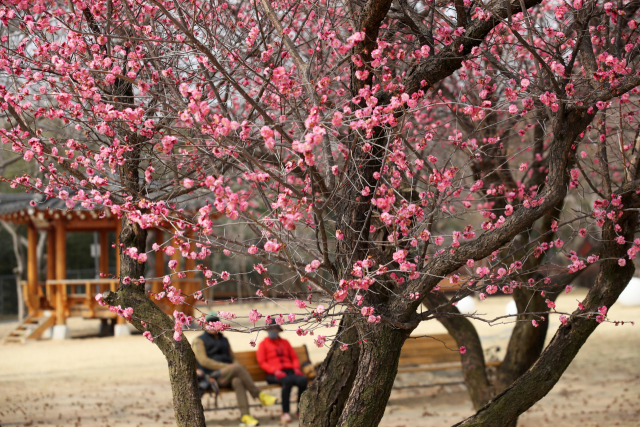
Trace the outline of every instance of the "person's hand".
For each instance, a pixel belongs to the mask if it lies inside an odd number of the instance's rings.
[[[198,377],[202,377],[204,373],[203,372],[201,369],[197,369],[196,372]]]
[[[281,370],[277,370],[273,373],[277,380],[278,379],[284,378],[286,375],[286,373]]]
[[[304,373],[298,368],[294,368],[294,371],[295,375],[300,376],[304,376]]]

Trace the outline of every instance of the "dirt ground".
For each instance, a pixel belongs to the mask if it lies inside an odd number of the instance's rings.
[[[139,335],[121,338],[95,338],[99,323],[80,319],[70,319],[69,324],[74,339],[66,341],[38,341],[23,345],[0,345],[0,427],[17,426],[133,427],[175,425],[166,365],[159,350]],[[604,324],[599,326],[553,390],[520,418],[519,427],[598,427],[613,426],[640,427],[640,326]],[[450,426],[473,413],[466,389],[461,385],[401,388],[393,392],[381,424],[385,427],[403,427],[418,426],[441,427]],[[395,384],[399,387],[449,383],[461,381],[460,371],[399,375]],[[496,346],[505,347],[513,325],[507,323],[492,326],[477,324],[485,348]],[[240,412],[235,410],[206,411],[207,426],[236,426]],[[494,297],[477,304],[477,311],[493,317],[504,314],[508,298]],[[323,360],[326,350],[313,346],[313,337],[298,338],[292,331],[283,335],[296,345],[307,344],[313,363]],[[617,305],[608,312],[611,319],[640,322],[640,307],[624,307]],[[264,426],[278,426],[280,408],[276,407],[251,409]],[[583,297],[585,291],[575,291],[558,299],[558,310],[572,310]],[[248,335],[229,334],[233,349],[240,351],[251,349]],[[414,335],[440,333],[445,330],[435,321],[422,324]],[[235,401],[234,394],[224,394],[220,405],[232,405]],[[0,339],[15,325],[0,322]],[[262,313],[277,313],[279,309],[263,304],[258,307]],[[247,315],[249,306],[235,306],[234,312]],[[559,324],[555,317],[551,322],[551,336]],[[187,336],[190,340],[198,334],[191,332]],[[212,402],[204,398],[205,407]]]

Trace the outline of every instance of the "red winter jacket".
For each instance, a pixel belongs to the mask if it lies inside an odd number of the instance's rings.
[[[278,370],[293,369],[301,367],[297,355],[288,341],[284,339],[280,338],[273,340],[269,338],[265,338],[259,345],[257,353],[257,360],[260,367],[268,374],[272,374]]]

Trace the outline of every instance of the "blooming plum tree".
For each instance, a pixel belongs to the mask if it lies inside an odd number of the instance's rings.
[[[120,290],[97,297],[100,302],[131,321],[167,357],[178,426],[204,426],[195,373],[195,358],[181,331],[190,324],[221,331],[259,333],[271,319],[306,336],[320,325],[337,328],[315,338],[317,346],[331,346],[316,380],[302,398],[301,426],[374,426],[379,423],[392,388],[403,343],[422,321],[441,321],[459,345],[465,380],[477,413],[459,425],[508,426],[552,388],[593,330],[607,319],[607,312],[632,275],[640,240],[635,238],[640,200],[640,146],[638,115],[640,1],[581,0],[395,1],[288,0],[6,0],[0,7],[1,108],[12,127],[1,131],[4,146],[39,164],[40,175],[14,177],[10,185],[65,200],[67,207],[107,210],[122,219]],[[221,271],[205,261],[215,252],[247,261],[263,279],[254,287],[258,298],[294,299],[296,310],[286,313],[220,311],[220,322],[207,323],[203,316],[165,315],[152,301],[164,299],[181,306],[187,296],[203,299],[202,291],[186,296],[172,280],[186,275],[174,258],[160,294],[147,295],[144,266],[150,253],[161,251],[195,261],[209,288],[250,271]],[[470,318],[488,322],[509,321],[516,323],[504,360],[494,380],[487,375],[482,346]],[[458,311],[456,303],[470,294],[484,300],[499,294],[513,295],[520,314],[494,320]],[[555,300],[592,263],[601,269],[588,295],[570,314],[556,311]],[[171,234],[171,240],[147,248],[147,229],[156,227]],[[549,346],[544,346],[550,316],[558,316],[561,324]],[[297,279],[309,292],[293,296],[284,285]],[[240,227],[254,234],[248,239],[232,235]],[[197,212],[185,208],[189,200],[199,200]],[[600,242],[590,251],[583,248],[588,240]]]

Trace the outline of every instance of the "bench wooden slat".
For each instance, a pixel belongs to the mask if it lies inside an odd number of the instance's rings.
[[[444,363],[428,365],[424,365],[404,367],[400,366],[397,373],[429,372],[446,370],[461,369],[461,363],[456,362],[454,363]]]
[[[449,343],[445,342],[444,344],[440,342],[428,343],[423,343],[412,341],[407,341],[403,347],[402,352],[405,354],[415,354],[426,351],[446,351],[457,350],[457,346],[455,342]]]
[[[399,361],[399,366],[403,367],[405,366],[409,366],[426,365],[442,363],[460,363],[460,357],[453,357],[446,355],[429,355],[431,356],[415,357],[401,357]]]
[[[422,337],[414,339],[408,339],[405,343],[401,351],[399,362],[399,367],[403,368],[410,366],[430,365],[446,363],[461,363],[460,358],[460,354],[457,350],[457,345],[453,337],[447,334],[437,334],[426,337]],[[420,369],[411,369],[413,373]],[[422,369],[425,370],[438,370],[436,369]],[[404,368],[403,371],[408,372]]]

